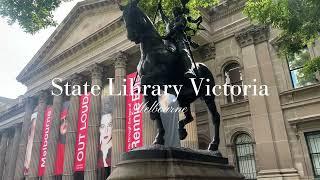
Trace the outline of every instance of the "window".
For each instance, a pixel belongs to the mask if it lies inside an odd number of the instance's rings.
[[[245,176],[245,179],[252,179],[250,180],[256,179],[256,166],[255,162],[254,149],[252,140],[250,136],[246,134],[239,134],[235,140],[235,149],[236,153],[237,167],[240,173]]]
[[[288,55],[287,58],[290,74],[292,83],[294,88],[296,88],[312,84],[316,82],[316,78],[313,76],[305,76],[302,72],[302,70],[305,65],[307,61],[311,59],[310,54],[307,48],[307,47],[302,50],[298,52],[291,55]]]
[[[306,136],[307,145],[309,150],[309,153],[313,168],[314,172],[314,176],[318,178],[320,177],[320,132],[314,132],[310,133],[307,133]]]
[[[238,63],[231,63],[226,66],[224,70],[225,80],[225,82],[227,85],[234,86],[240,86],[241,89],[243,88],[243,81],[240,67]],[[231,88],[228,86],[227,91],[228,96],[227,97],[227,102],[230,103],[231,103],[244,99],[244,97],[242,93],[243,91],[241,90],[241,92],[238,92],[238,88],[234,88],[234,92],[233,94],[229,93],[231,92]],[[237,95],[238,94],[240,95]]]

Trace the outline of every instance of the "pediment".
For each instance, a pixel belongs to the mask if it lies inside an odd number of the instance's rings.
[[[81,43],[100,30],[113,23],[118,20],[122,13],[116,4],[109,0],[87,0],[77,4],[71,11],[63,21],[56,29],[35,55],[32,59],[27,65],[20,73],[17,78],[18,81],[23,81],[23,77],[33,70],[38,68],[50,61],[64,52]]]
[[[122,15],[120,10],[115,8],[109,7],[108,7],[101,10],[97,11],[94,10],[89,12],[84,13],[80,16],[78,18],[74,23],[72,26],[56,44],[52,49],[51,51],[45,59],[49,60],[54,57],[60,54],[88,37],[101,29],[120,17]]]

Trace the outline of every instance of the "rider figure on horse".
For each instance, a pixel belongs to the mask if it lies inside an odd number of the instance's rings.
[[[171,22],[169,19],[164,13],[161,4],[159,2],[158,7],[161,17],[165,23],[166,25],[166,30],[167,36],[166,34],[163,38],[168,46],[171,50],[177,50],[177,51],[182,59],[183,59],[185,67],[185,72],[184,76],[187,78],[195,78],[196,74],[193,69],[195,68],[193,64],[192,53],[190,50],[190,38],[187,36],[186,31],[191,28],[187,28],[187,24],[188,20],[185,17],[185,8],[177,7],[176,6],[173,10],[173,14],[174,18]]]

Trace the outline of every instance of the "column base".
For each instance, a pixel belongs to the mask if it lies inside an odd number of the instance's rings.
[[[257,179],[260,180],[300,180],[300,175],[299,175],[297,170],[293,168],[289,168],[291,169],[281,169],[263,170],[259,171],[258,174]]]
[[[226,158],[216,156],[217,154],[208,151],[194,150],[183,148],[176,148],[160,146],[150,146],[131,151],[123,154],[122,156],[122,160],[116,167],[107,180],[141,180],[145,179],[164,180],[207,180],[211,179],[228,180],[242,180],[245,178],[234,169],[234,167],[228,164],[228,159]]]

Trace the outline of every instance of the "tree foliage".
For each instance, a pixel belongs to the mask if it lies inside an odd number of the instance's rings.
[[[247,0],[246,6],[244,11],[253,22],[263,24],[270,25],[273,27],[281,30],[280,39],[278,44],[280,49],[280,53],[287,55],[293,54],[303,49],[307,45],[313,42],[319,38],[320,26],[320,0]],[[311,71],[303,71],[306,73],[311,73]],[[319,61],[319,58],[314,61]]]
[[[253,21],[258,23],[270,25],[281,30],[282,30],[281,37],[282,43],[280,43],[280,48],[287,52],[296,52],[299,50],[304,48],[308,43],[312,42],[319,37],[320,27],[320,20],[319,22],[320,14],[320,0],[248,0],[245,8],[245,12],[249,17]]]
[[[160,2],[162,6],[165,14],[170,18],[173,18],[172,9],[177,6],[182,7],[182,5],[181,0],[140,0],[139,5],[144,11],[151,19],[151,20],[155,22],[155,25],[160,33],[163,34],[164,32],[165,26],[163,22],[164,21],[157,21],[156,17],[160,18],[158,13],[157,12],[157,7]],[[189,0],[189,1],[186,7],[189,9],[190,13],[189,15],[194,19],[200,16],[200,10],[198,9],[212,7],[218,3],[218,0]]]
[[[25,32],[33,34],[41,29],[47,28],[49,26],[53,26],[57,24],[53,19],[53,11],[61,4],[61,0],[0,0],[0,15],[6,18],[9,24],[12,24],[16,22],[20,25]]]
[[[307,75],[307,76],[313,74],[318,71],[320,70],[320,57],[317,57],[313,59],[308,61],[305,65],[305,68],[303,69],[303,73]]]
[[[11,24],[17,22],[24,31],[32,34],[36,32],[49,26],[53,26],[57,25],[53,18],[53,14],[54,10],[60,6],[63,1],[71,1],[69,0],[0,0],[0,15],[8,20],[8,23]],[[219,0],[190,0],[187,6],[190,10],[191,15],[194,17],[199,15],[199,8],[204,8],[215,5]],[[139,5],[146,13],[152,20],[155,16],[157,7],[159,0],[141,0]],[[172,7],[181,6],[180,0],[162,0],[162,5],[164,10],[169,17],[172,13],[171,12]],[[159,28],[162,25],[158,24]]]

